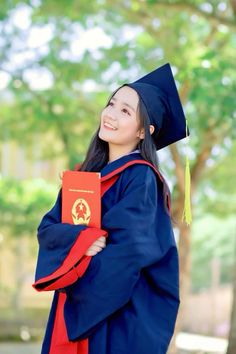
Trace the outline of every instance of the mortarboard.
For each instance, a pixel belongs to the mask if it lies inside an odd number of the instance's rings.
[[[166,64],[158,68],[134,82],[124,84],[134,89],[139,95],[145,105],[150,119],[150,123],[156,128],[152,136],[157,150],[161,149],[190,135],[186,119],[175,82],[172,72],[170,64],[166,62]],[[182,220],[184,219],[188,225],[191,223],[192,218],[191,214],[190,193],[190,170],[188,157],[186,153],[185,178],[185,202]]]
[[[186,125],[186,120],[175,82],[169,62],[134,82],[125,84],[126,85],[134,89],[139,95],[146,107],[151,123],[155,128],[153,135],[153,139],[158,150],[175,142],[184,138],[189,135],[189,131]]]

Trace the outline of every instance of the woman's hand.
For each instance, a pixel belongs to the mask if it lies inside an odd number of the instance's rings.
[[[106,247],[106,237],[104,236],[102,236],[98,238],[87,250],[85,254],[87,256],[93,256],[97,254],[99,252],[104,248]]]

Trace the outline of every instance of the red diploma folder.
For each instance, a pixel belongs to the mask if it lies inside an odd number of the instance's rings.
[[[101,228],[101,174],[97,172],[75,171],[68,170],[63,172],[62,177],[62,222],[73,224],[84,224],[90,227],[94,227]]]

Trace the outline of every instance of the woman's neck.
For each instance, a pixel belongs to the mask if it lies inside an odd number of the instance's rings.
[[[123,156],[128,154],[137,149],[137,147],[132,147],[134,148],[126,149],[128,148],[124,149],[120,149],[118,152],[117,150],[115,151],[111,149],[109,149],[109,161],[108,161],[109,163]]]

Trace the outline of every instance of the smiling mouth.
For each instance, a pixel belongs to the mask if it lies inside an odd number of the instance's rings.
[[[103,122],[103,126],[107,129],[112,130],[116,130],[118,129],[114,127],[110,124],[106,122],[104,124]]]

